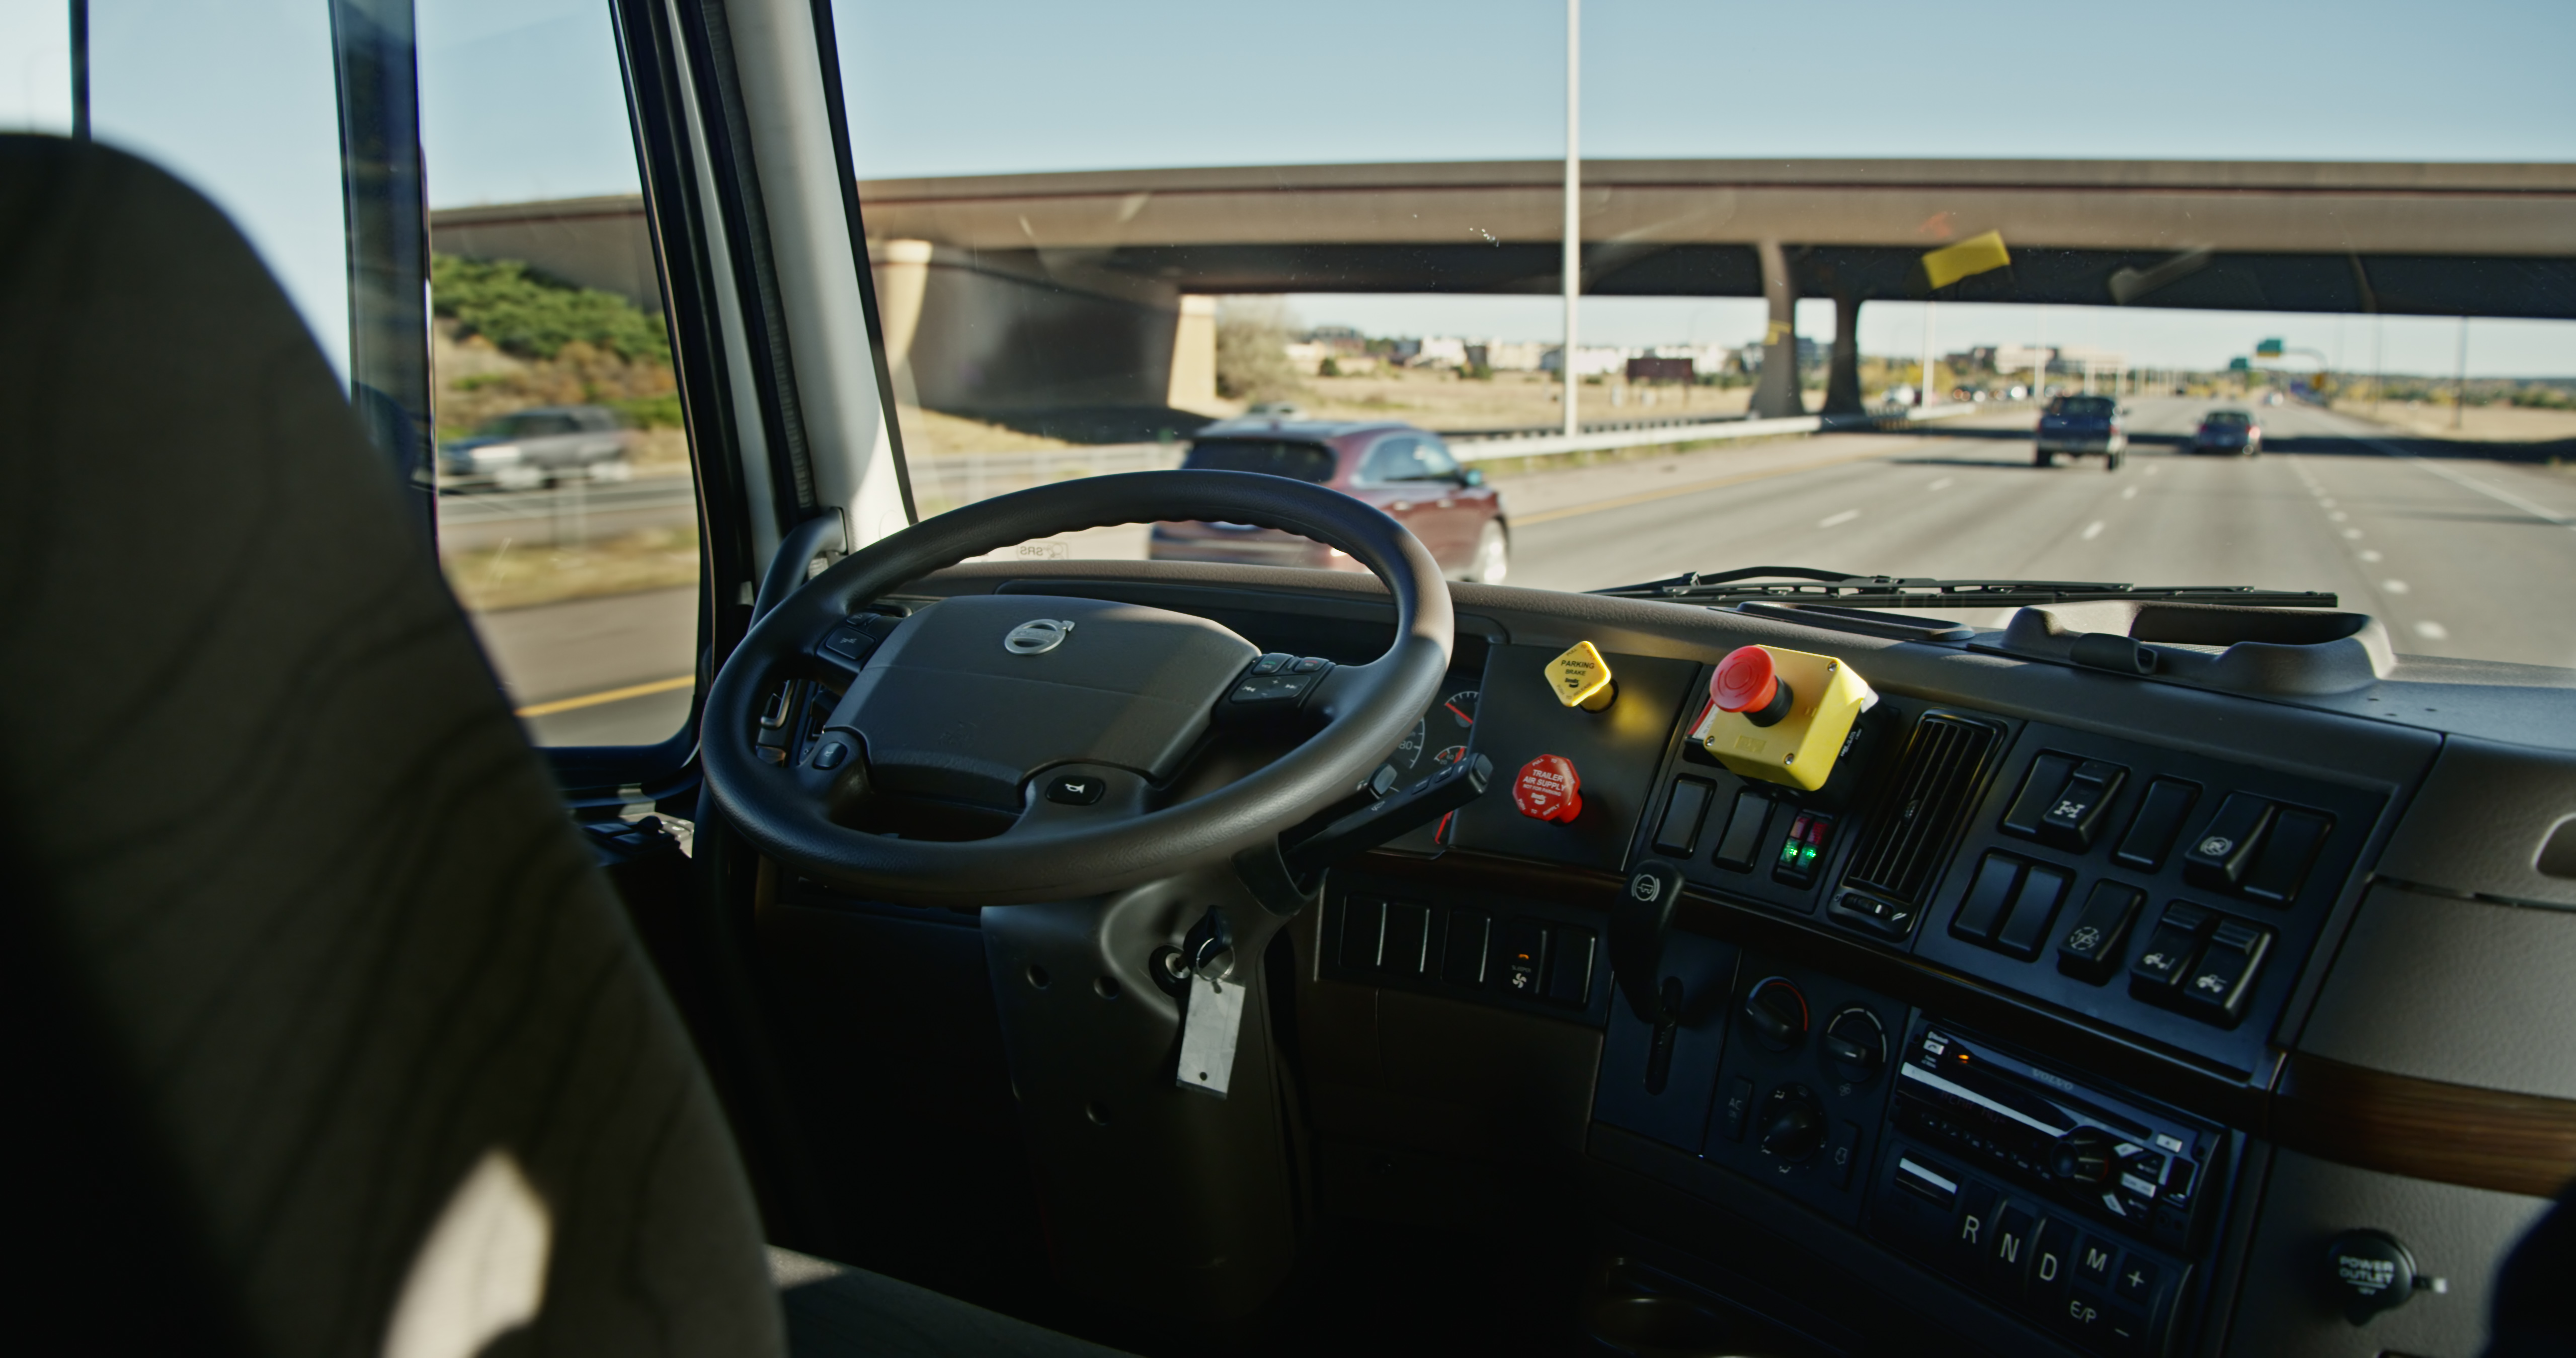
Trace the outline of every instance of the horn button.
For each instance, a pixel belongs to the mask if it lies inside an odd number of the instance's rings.
[[[1004,811],[1019,811],[1028,779],[1062,763],[1126,768],[1158,782],[1172,775],[1209,725],[1211,709],[1261,652],[1229,628],[1202,618],[1146,606],[1064,597],[1013,594],[948,598],[908,618],[871,657],[831,714],[825,728],[853,734],[865,751],[870,783],[885,792],[960,801]]]

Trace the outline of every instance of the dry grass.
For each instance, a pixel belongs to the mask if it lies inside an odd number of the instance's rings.
[[[468,610],[482,612],[526,607],[577,598],[695,585],[699,577],[698,534],[693,526],[643,529],[617,538],[576,547],[527,547],[509,543],[499,548],[460,553],[445,558],[442,563],[452,589]]]
[[[2339,412],[2373,420],[2420,436],[2478,442],[2543,443],[2576,438],[2576,410],[2528,408],[2503,405],[2469,406],[2460,412],[2463,427],[2452,428],[2453,410],[2449,404],[2384,401],[2374,409],[2370,400],[2337,400],[2332,407]]]
[[[1023,433],[1003,426],[912,406],[899,406],[897,412],[907,458],[974,452],[1023,452],[1055,450],[1074,446],[1062,440]]]
[[[1443,370],[1384,370],[1364,376],[1310,378],[1298,403],[1315,417],[1330,419],[1395,419],[1439,429],[1519,428],[1553,424],[1562,420],[1554,379],[1541,374],[1498,371],[1489,380],[1474,380]],[[1577,408],[1585,421],[1689,415],[1718,416],[1739,414],[1746,410],[1750,389],[1676,386],[1620,388],[1608,383],[1583,386]]]

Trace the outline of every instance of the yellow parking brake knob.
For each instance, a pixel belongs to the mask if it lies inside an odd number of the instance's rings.
[[[1588,641],[1580,641],[1547,664],[1546,671],[1551,690],[1563,706],[1597,712],[1607,709],[1615,698],[1615,684],[1611,670],[1601,653]]]

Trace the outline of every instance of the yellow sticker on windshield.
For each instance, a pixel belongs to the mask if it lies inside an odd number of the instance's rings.
[[[1988,232],[1925,254],[1922,263],[1931,287],[1937,290],[1965,278],[2007,266],[2011,261],[1999,231]]]

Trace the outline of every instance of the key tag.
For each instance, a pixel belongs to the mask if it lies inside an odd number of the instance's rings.
[[[1232,931],[1224,914],[1212,908],[1190,931],[1178,961],[1188,977],[1188,996],[1176,1082],[1180,1086],[1226,1098],[1237,1051],[1246,986],[1229,980],[1235,964]]]
[[[1195,972],[1191,977],[1176,1084],[1224,1099],[1228,1092],[1243,1017],[1245,986],[1213,975]]]

